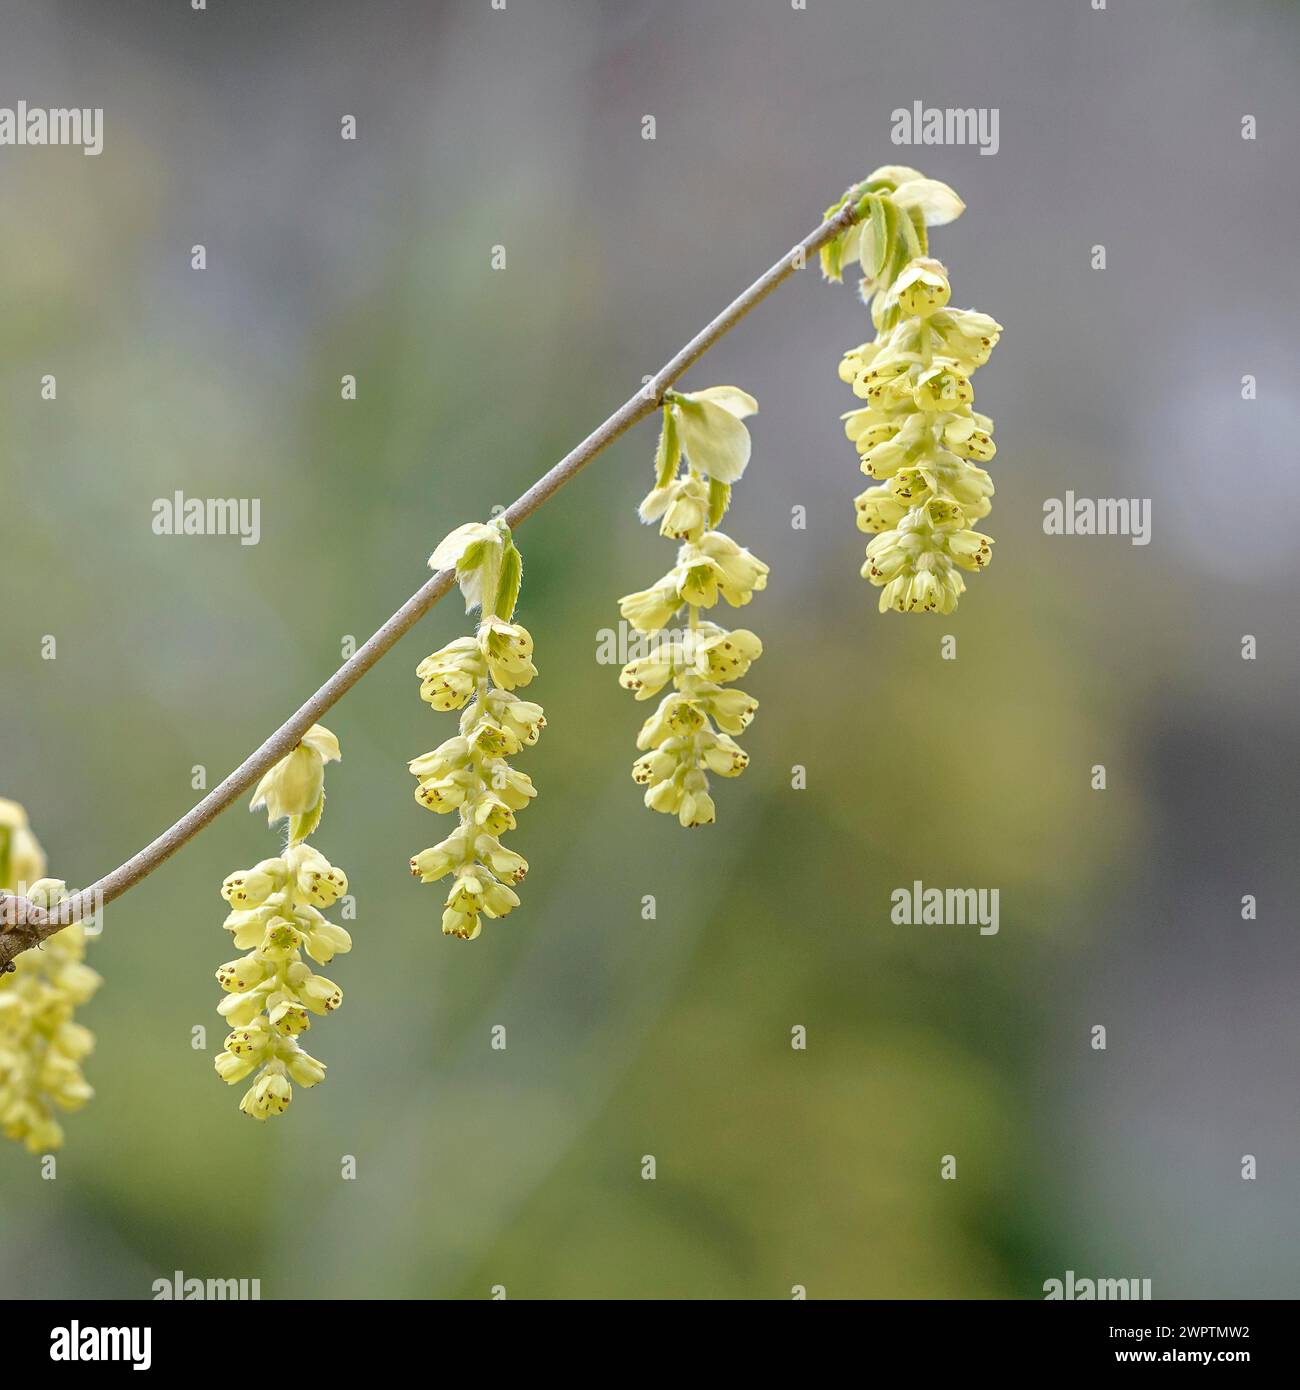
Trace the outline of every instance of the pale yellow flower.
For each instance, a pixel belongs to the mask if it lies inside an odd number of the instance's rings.
[[[327,920],[320,909],[334,906],[348,891],[347,875],[301,838],[318,824],[324,800],[323,766],[341,757],[337,739],[321,726],[313,726],[298,747],[263,779],[252,809],[267,806],[269,820],[291,817],[290,844],[284,854],[228,876],[220,892],[232,908],[224,923],[241,955],[218,968],[215,976],[224,993],[217,1010],[233,1028],[213,1066],[219,1077],[232,1086],[257,1072],[239,1107],[244,1114],[262,1121],[284,1113],[292,1099],[293,1085],[312,1086],[323,1078],[326,1066],[302,1051],[295,1039],[311,1026],[311,1020],[341,1006],[343,992],[335,982],[313,971],[302,955],[323,966],[351,950],[352,940],[346,929]]]
[[[734,777],[746,768],[748,757],[729,737],[747,724],[757,705],[738,691],[739,701],[721,700],[722,684],[744,675],[763,650],[758,637],[747,629],[730,631],[700,616],[721,600],[734,607],[744,606],[766,586],[769,567],[716,527],[730,499],[730,487],[750,458],[750,438],[740,421],[758,409],[753,398],[733,387],[718,387],[687,395],[667,393],[656,465],[656,486],[638,508],[643,521],[662,517],[661,534],[682,541],[674,568],[653,586],[620,599],[622,617],[640,632],[658,635],[650,652],[625,664],[619,683],[645,701],[672,687],[643,725],[636,744],[644,754],[633,763],[633,779],[643,787],[646,807],[675,816],[687,827],[713,823],[717,811],[708,790],[708,773]],[[687,628],[664,631],[684,607],[689,615]]]
[[[457,814],[458,825],[448,837],[410,858],[411,873],[425,884],[452,876],[442,915],[442,933],[470,941],[480,935],[482,920],[502,917],[519,905],[519,897],[508,884],[520,882],[529,868],[522,856],[502,846],[498,837],[516,828],[516,816],[536,794],[530,779],[505,761],[536,743],[546,722],[542,707],[513,693],[536,678],[532,635],[512,618],[523,564],[503,522],[491,528],[502,539],[499,556],[493,559],[491,539],[478,524],[460,528],[434,554],[456,565],[461,588],[478,594],[484,610],[475,635],[458,639],[420,664],[421,696],[440,709],[463,708],[458,735],[408,764],[417,781],[415,800],[432,812]],[[489,576],[483,583],[461,573],[462,567],[471,562],[483,565]],[[460,561],[451,557],[464,544]]]
[[[39,948],[20,953],[13,961],[14,970],[0,977],[0,1127],[8,1138],[22,1143],[34,1155],[59,1149],[65,1134],[56,1114],[80,1109],[94,1094],[79,1065],[94,1050],[94,1034],[74,1020],[75,1009],[89,1000],[103,981],[85,962],[86,932],[79,922],[54,933]],[[22,890],[36,905],[53,909],[69,895],[62,881],[45,878],[45,856],[29,827],[22,806],[0,798],[0,890]]]
[[[845,433],[858,449],[862,471],[879,482],[855,498],[858,528],[874,534],[861,573],[881,589],[880,610],[951,613],[965,589],[963,573],[983,568],[991,556],[991,539],[970,527],[989,513],[994,486],[982,465],[995,456],[991,419],[973,410],[972,372],[986,363],[1002,332],[1001,326],[986,313],[949,308],[951,289],[947,269],[927,253],[925,228],[953,220],[965,207],[950,188],[906,166],[883,166],[836,206],[843,207],[849,196],[860,197],[861,220],[822,255],[832,279],[857,255],[869,273],[862,286],[878,336],[844,353],[837,372],[866,406],[844,414]]]

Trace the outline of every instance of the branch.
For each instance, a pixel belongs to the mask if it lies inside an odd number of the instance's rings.
[[[242,763],[177,822],[123,864],[48,913],[16,895],[0,895],[0,974],[12,968],[12,958],[118,897],[158,868],[244,793],[296,746],[301,736],[350,690],[454,585],[454,570],[439,571],[402,605],[309,699]],[[661,405],[664,393],[716,343],[779,285],[860,217],[856,202],[852,200],[782,257],[682,348],[636,393],[515,501],[503,514],[511,528],[520,524],[581,471],[596,456]]]

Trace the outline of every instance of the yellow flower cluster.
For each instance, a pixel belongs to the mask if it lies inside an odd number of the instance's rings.
[[[54,1113],[76,1111],[95,1094],[82,1073],[81,1062],[94,1048],[94,1035],[72,1017],[77,1006],[88,1002],[103,981],[84,961],[86,934],[79,922],[50,935],[41,948],[26,951],[15,957],[13,971],[0,977],[0,1124],[7,1138],[22,1142],[34,1155],[60,1148],[65,1134]],[[29,827],[22,806],[0,798],[0,889],[23,892],[36,906],[51,909],[68,896],[63,882],[45,878],[45,856]]]
[[[217,1010],[233,1028],[214,1064],[218,1075],[231,1086],[257,1073],[240,1102],[240,1111],[260,1121],[284,1113],[292,1099],[294,1082],[308,1088],[322,1080],[327,1067],[300,1047],[297,1038],[311,1026],[311,1016],[328,1014],[342,1003],[342,991],[332,980],[314,973],[302,955],[323,966],[352,948],[350,933],[325,918],[319,909],[331,906],[347,892],[347,876],[304,840],[319,823],[324,800],[324,764],[341,758],[337,738],[321,725],[313,725],[297,746],[263,778],[253,798],[252,809],[267,808],[269,823],[289,819],[289,844],[283,854],[228,876],[220,891],[231,908],[223,926],[231,933],[234,946],[246,954],[221,966],[215,974],[225,994]]]
[[[442,918],[443,934],[470,941],[480,934],[482,919],[506,916],[521,901],[510,885],[522,881],[529,867],[523,857],[501,844],[500,836],[516,828],[516,816],[537,793],[528,775],[516,771],[507,760],[537,742],[545,722],[542,707],[515,694],[535,678],[532,636],[512,619],[521,584],[522,560],[504,521],[487,524],[471,523],[452,532],[434,552],[429,562],[433,569],[454,568],[469,610],[478,605],[483,613],[475,635],[458,638],[419,663],[420,697],[438,711],[462,710],[458,735],[408,764],[418,783],[414,798],[425,808],[438,813],[458,812],[458,825],[447,838],[410,859],[411,873],[425,884],[453,875]]]
[[[652,587],[620,599],[622,618],[651,639],[648,652],[624,666],[619,682],[643,701],[659,694],[671,681],[673,688],[643,726],[636,744],[644,753],[633,765],[633,779],[645,787],[644,802],[648,808],[676,816],[684,828],[713,823],[715,815],[708,774],[737,777],[748,765],[748,756],[733,739],[751,722],[758,703],[742,691],[723,687],[743,677],[763,650],[757,635],[746,629],[729,630],[699,616],[721,600],[740,608],[766,586],[769,567],[716,528],[728,506],[732,483],[741,476],[750,457],[751,441],[743,420],[758,410],[755,399],[730,385],[688,394],[667,392],[656,460],[656,483],[639,508],[643,522],[659,520],[661,535],[680,542],[676,565]],[[687,628],[666,630],[684,604],[689,613]]]
[[[994,486],[982,464],[993,458],[992,419],[973,410],[972,372],[988,360],[1002,327],[986,314],[947,307],[951,292],[946,269],[927,255],[927,227],[953,220],[965,207],[951,188],[903,166],[889,166],[875,171],[861,188],[862,220],[823,251],[823,271],[838,280],[844,265],[859,260],[866,273],[860,291],[871,312],[877,338],[845,353],[838,374],[867,405],[844,414],[845,432],[858,449],[862,471],[878,482],[855,499],[859,529],[873,534],[861,574],[882,589],[879,611],[950,613],[965,590],[964,573],[983,569],[991,557],[992,538],[970,527],[989,512]]]

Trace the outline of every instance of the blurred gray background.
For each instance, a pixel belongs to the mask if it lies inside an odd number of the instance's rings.
[[[90,955],[107,984],[81,1016],[98,1034],[92,1105],[70,1120],[55,1182],[13,1144],[0,1153],[0,1294],[143,1297],[163,1275],[261,1278],[264,1297],[618,1297],[828,1297],[1037,1297],[1052,1276],[1150,1277],[1156,1297],[1295,1296],[1300,1290],[1295,796],[1297,743],[1296,80],[1300,17],[1293,3],[1035,0],[616,3],[294,4],[6,2],[0,104],[104,106],[105,152],[0,147],[0,452],[6,532],[0,605],[0,793],[25,803],[57,875],[82,884],[127,858],[189,806],[194,764],[216,783],[423,580],[425,555],[449,528],[514,498],[877,164],[907,162],[955,186],[969,211],[932,238],[961,303],[1002,321],[1004,341],[973,384],[997,426],[995,560],[950,618],[877,616],[850,500],[865,485],[837,417],[855,404],[835,367],[872,329],[852,291],[799,275],[691,372],[686,387],[735,382],[759,397],[754,455],[725,528],[772,565],[771,585],[744,614],[767,648],[744,685],[760,700],[745,777],[718,785],[719,824],[690,835],[644,810],[628,772],[643,713],[593,655],[621,595],[658,577],[673,552],[633,511],[650,480],[654,427],[643,424],[519,531],[547,733],[519,762],[541,789],[512,841],[532,862],[521,909],[468,946],[438,935],[440,893],[410,880],[405,861],[443,829],[414,803],[405,763],[452,728],[417,699],[416,662],[465,628],[455,602],[444,603],[328,717],[343,746],[317,844],[352,877],[355,950],[330,968],[346,1000],[309,1038],[330,1076],[273,1125],[252,1125],[214,1075],[223,876],[274,852],[264,821],[237,808],[116,905]],[[892,925],[889,892],[914,881],[1000,889],[1001,932]],[[151,505],[175,492],[261,498],[262,542],[154,536]],[[1043,535],[1042,502],[1065,493],[1152,499],[1153,542]],[[1000,109],[1000,151],[891,145],[891,111],[914,103]]]

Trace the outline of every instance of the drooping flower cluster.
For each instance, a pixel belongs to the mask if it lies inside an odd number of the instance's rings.
[[[94,1049],[94,1034],[73,1019],[76,1007],[89,1001],[102,982],[100,975],[84,963],[86,932],[78,922],[50,935],[39,949],[28,950],[15,957],[12,972],[0,976],[0,1124],[7,1138],[22,1142],[33,1155],[59,1149],[65,1136],[55,1113],[76,1111],[95,1094],[81,1071],[81,1062]],[[36,906],[50,910],[68,896],[64,882],[45,878],[45,856],[29,827],[22,806],[0,798],[0,889],[23,892]]]
[[[482,616],[475,635],[458,638],[419,663],[420,697],[438,711],[463,710],[457,735],[408,764],[418,782],[414,797],[424,807],[438,813],[457,812],[458,824],[448,837],[410,859],[412,874],[425,884],[453,876],[442,917],[443,934],[470,941],[480,934],[482,919],[506,916],[521,901],[510,885],[521,882],[529,869],[525,858],[501,844],[500,836],[516,827],[516,816],[537,793],[528,775],[516,771],[507,760],[537,742],[546,721],[541,706],[514,693],[534,680],[533,639],[523,626],[512,621],[521,585],[522,560],[504,521],[471,523],[456,529],[435,550],[429,561],[435,571],[454,567],[469,611],[479,606]]]
[[[730,630],[699,615],[722,599],[739,608],[766,586],[769,567],[716,528],[729,504],[732,484],[741,476],[750,457],[751,441],[743,420],[758,410],[755,399],[734,387],[724,385],[691,394],[666,393],[656,461],[656,483],[639,508],[643,522],[660,521],[660,534],[680,543],[675,566],[651,588],[620,599],[622,617],[648,639],[648,651],[623,667],[619,682],[641,701],[655,697],[671,682],[673,688],[643,726],[636,744],[644,753],[633,765],[633,779],[645,787],[644,802],[648,808],[677,816],[684,828],[713,823],[715,815],[708,774],[737,777],[748,765],[748,756],[733,739],[751,722],[758,703],[741,690],[723,688],[744,676],[763,650],[757,635],[746,629]],[[685,605],[688,609],[688,627],[669,630],[668,625]]]
[[[319,823],[324,800],[324,764],[341,758],[337,738],[321,725],[313,725],[297,746],[265,775],[254,794],[252,809],[267,808],[269,823],[289,820],[289,844],[282,855],[229,875],[220,891],[232,909],[224,923],[242,956],[223,964],[215,974],[225,995],[217,1009],[233,1028],[214,1064],[218,1075],[232,1086],[257,1073],[241,1100],[239,1110],[260,1121],[284,1113],[292,1099],[293,1083],[309,1088],[323,1079],[327,1067],[300,1047],[298,1037],[311,1026],[312,1017],[327,1014],[342,1004],[342,990],[331,980],[312,971],[302,953],[321,966],[352,948],[350,933],[325,918],[320,909],[332,906],[347,892],[347,876],[304,840]]]
[[[970,374],[988,360],[1002,327],[984,313],[949,308],[950,288],[945,267],[927,256],[927,223],[938,226],[959,216],[965,205],[950,188],[901,165],[876,170],[861,188],[862,220],[823,251],[823,271],[838,280],[844,266],[858,260],[866,272],[859,291],[871,311],[877,337],[845,353],[838,374],[867,405],[844,414],[845,431],[860,453],[862,471],[878,482],[855,498],[859,530],[874,533],[861,574],[882,589],[879,610],[951,613],[965,589],[963,573],[981,570],[991,558],[992,538],[970,527],[989,512],[994,486],[982,464],[993,458],[992,419],[974,410]]]

